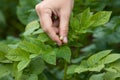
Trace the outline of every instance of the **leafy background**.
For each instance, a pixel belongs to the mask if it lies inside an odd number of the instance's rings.
[[[6,0],[1,0],[0,5],[0,76],[1,80],[62,80],[60,79],[67,80],[120,80],[120,49],[119,51],[120,45],[120,11],[120,1],[118,0],[75,0],[75,4],[73,12],[73,18],[71,18],[70,26],[71,25],[78,26],[79,22],[77,24],[77,18],[79,18],[78,14],[84,11],[85,9],[89,14],[89,9],[90,7],[90,11],[95,13],[101,11],[112,11],[112,14],[109,22],[103,25],[100,25],[95,28],[90,28],[90,29],[89,33],[83,34],[81,34],[82,30],[84,33],[84,28],[79,32],[78,30],[78,33],[80,33],[79,37],[73,36],[76,34],[69,34],[71,38],[69,44],[59,48],[56,45],[50,44],[52,41],[45,35],[41,29],[38,29],[39,27],[38,17],[37,16],[34,8],[36,4],[40,2],[40,0]],[[71,54],[73,56],[70,58]],[[27,25],[27,28],[24,27]],[[41,51],[43,54],[40,54]],[[85,27],[85,31],[87,30]],[[88,15],[87,18],[88,20]],[[74,20],[75,22],[72,21]],[[73,22],[74,24],[71,23]],[[35,36],[37,35],[38,37]],[[57,61],[56,59],[57,56]]]

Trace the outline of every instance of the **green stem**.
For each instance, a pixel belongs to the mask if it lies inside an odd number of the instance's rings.
[[[65,60],[64,71],[64,75],[63,80],[66,80],[67,78],[67,71],[68,65],[67,67],[67,62]]]

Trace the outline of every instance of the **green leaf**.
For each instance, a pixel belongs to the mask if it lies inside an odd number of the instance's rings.
[[[103,65],[96,65],[92,67],[91,67],[87,70],[91,71],[94,71],[99,72],[106,66],[102,64]]]
[[[41,42],[45,42],[49,40],[50,40],[50,39],[47,34],[43,33],[39,34],[38,38]]]
[[[78,18],[77,18],[72,15],[71,14],[70,23],[70,32],[73,32],[71,33],[76,32],[78,31],[80,26],[80,22]],[[70,33],[69,32],[69,34],[70,34]]]
[[[120,72],[120,60],[118,60],[110,64],[110,68],[114,69]]]
[[[21,61],[20,61],[17,66],[18,71],[22,71],[23,69],[27,67],[31,60],[29,59],[25,59]]]
[[[87,63],[89,66],[93,66],[97,63],[103,58],[109,54],[110,54],[111,50],[106,50],[99,52],[93,55],[88,58]]]
[[[3,25],[0,27],[4,27],[6,23],[5,16],[3,12],[2,11],[1,9],[0,11],[0,25]]]
[[[113,68],[109,67],[111,68],[104,68],[104,70],[106,70],[108,72],[112,72],[117,73],[117,70]]]
[[[41,29],[37,29],[39,30],[33,32],[32,34],[34,35],[37,34],[43,33],[45,32]]]
[[[90,78],[89,80],[97,80],[95,79],[100,80],[104,80],[103,76],[104,76],[105,73],[100,73],[102,74],[93,74]]]
[[[31,22],[26,26],[25,31],[23,34],[25,36],[30,35],[36,30],[40,27],[39,22],[36,20]]]
[[[45,74],[40,74],[39,76],[39,80],[49,80]]]
[[[21,80],[22,74],[23,76],[23,71],[18,71],[17,67],[18,63],[19,62],[14,62],[13,65],[13,69],[12,74],[15,78],[15,80]]]
[[[5,76],[1,78],[0,79],[1,80],[15,80],[10,76],[12,75],[9,75]]]
[[[42,73],[45,68],[45,64],[43,60],[39,57],[35,58],[31,61],[31,62],[29,66],[30,66],[30,72],[31,72],[37,75],[41,73]]]
[[[38,80],[38,76],[35,74],[31,74],[28,80]]]
[[[81,27],[86,27],[88,26],[86,26],[87,22],[89,22],[90,19],[92,15],[90,11],[90,8],[89,8],[85,10],[80,14],[80,23]]]
[[[74,67],[71,68],[71,70],[75,70],[71,72],[73,72],[80,73],[88,71],[91,71],[100,72],[104,67],[106,70],[105,65],[106,64],[111,63],[116,61],[116,60],[120,59],[120,54],[108,54],[112,51],[110,50],[103,50],[105,51],[98,52],[98,53],[91,56],[89,56],[91,57],[87,59],[89,60],[86,60],[82,61],[80,65],[74,69]],[[113,71],[112,67],[110,67],[109,70],[111,68],[112,72]],[[117,70],[120,70],[118,69],[120,68],[116,67]]]
[[[0,63],[0,78],[1,78],[10,74],[12,70],[12,69],[11,65],[1,65]]]
[[[68,67],[67,72],[68,75],[76,73],[75,72],[75,68],[76,70],[77,65],[72,65]]]
[[[89,57],[87,61],[82,61],[80,65],[81,66],[78,66],[75,70],[75,72],[79,73],[89,71],[95,71],[99,72],[105,67],[104,64],[100,64],[100,66],[98,63],[101,59],[108,55],[111,51],[112,50],[103,50],[105,51],[98,52],[98,53],[93,55]]]
[[[119,59],[120,59],[120,54],[111,54],[107,56],[100,61],[100,63],[104,64],[108,64],[114,62]]]
[[[62,47],[58,48],[57,53],[56,51],[57,57],[65,59],[67,62],[70,62],[71,56],[71,51],[69,47],[67,46],[60,46]]]
[[[40,48],[38,45],[31,43],[27,41],[23,41],[19,43],[19,47],[24,50],[31,53],[39,54],[41,50],[41,46]]]
[[[43,53],[42,55],[42,59],[46,61],[47,63],[51,64],[56,65],[56,53],[54,49],[48,52]]]
[[[44,48],[44,43],[42,42],[40,42],[42,41],[36,38],[30,37],[26,37],[25,40],[27,42],[37,45],[37,46],[42,48],[43,46]]]
[[[108,22],[112,12],[110,11],[99,11],[101,12],[97,12],[96,15],[95,13],[91,19],[91,21],[93,21],[95,22],[91,25],[93,26],[98,26],[103,25]]]
[[[31,54],[29,58],[31,59],[36,57],[40,55],[38,54]]]
[[[19,48],[14,49],[10,50],[9,54],[6,55],[7,58],[13,61],[20,61],[25,59],[29,59],[29,53]]]
[[[85,72],[89,70],[89,68],[87,64],[87,61],[83,60],[79,66],[77,67],[76,67],[75,71],[76,73],[80,73]]]
[[[5,58],[5,54],[4,53],[0,51],[0,61],[4,59]]]
[[[2,59],[0,61],[2,63],[14,63],[12,61],[6,58]]]
[[[82,67],[84,66],[80,66],[76,68],[75,71],[75,72],[80,74],[80,73],[88,71],[88,68]]]
[[[35,5],[39,3],[40,3],[41,0],[26,0],[22,1],[24,0],[19,0],[19,6],[17,8],[17,15],[19,19],[22,23],[26,25],[27,24],[32,21],[37,20],[39,18],[36,13],[35,9]],[[27,6],[26,7],[26,5],[27,5]]]
[[[80,28],[81,28],[79,32],[81,33],[85,33],[87,30],[89,26],[90,28],[90,25],[94,22],[90,20],[93,14],[91,13],[89,8],[85,10],[80,14],[79,18],[80,16]]]
[[[81,13],[74,17],[72,14],[70,21],[70,32],[69,34],[72,35],[73,34],[70,34],[71,33],[73,33],[74,35],[72,36],[76,36],[75,35],[76,34],[79,33],[79,34],[82,33],[86,33],[89,28],[93,23],[94,22],[90,20],[93,14],[91,13],[89,8],[88,8]]]
[[[28,38],[24,38],[26,39],[20,43],[19,46],[20,48],[28,52],[32,53],[37,54],[41,53],[42,49],[45,47],[44,43],[42,43],[39,39],[35,38],[27,37]]]
[[[76,67],[75,72],[80,74],[80,73],[88,71],[92,71],[99,72],[106,66],[102,65],[95,65],[91,67],[88,67],[88,65],[86,61],[82,61],[80,65],[81,66]]]
[[[7,44],[1,43],[0,44],[0,62],[3,63],[12,63],[12,61],[8,60],[5,56],[8,54],[11,49],[11,48],[6,45]]]
[[[0,51],[6,54],[10,51],[8,50],[10,50],[12,49],[5,44],[4,43],[0,43]]]
[[[104,75],[104,80],[115,80],[117,79],[115,78],[120,78],[120,73],[108,72]],[[118,79],[118,80],[119,80],[120,79]]]

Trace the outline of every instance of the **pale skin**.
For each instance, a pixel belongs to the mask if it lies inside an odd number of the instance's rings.
[[[47,33],[49,37],[59,45],[59,46],[68,42],[67,35],[68,35],[69,21],[70,15],[73,7],[74,1],[75,0],[45,0],[40,3],[36,5],[36,11],[40,19],[41,26],[43,30]],[[55,17],[54,19],[52,18]]]

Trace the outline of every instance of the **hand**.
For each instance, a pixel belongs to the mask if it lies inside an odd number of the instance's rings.
[[[67,37],[68,32],[69,20],[72,9],[73,8],[74,0],[45,0],[40,3],[36,5],[36,11],[40,19],[41,26],[43,30],[47,33],[49,37],[59,45],[61,45],[68,42]]]

